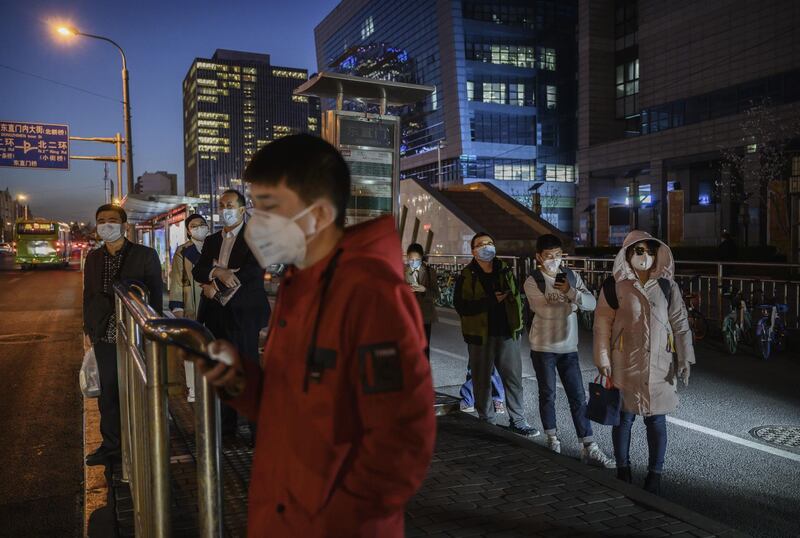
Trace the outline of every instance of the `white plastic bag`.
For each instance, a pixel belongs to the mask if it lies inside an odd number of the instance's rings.
[[[101,388],[99,374],[94,348],[90,347],[85,353],[82,365],[79,374],[79,381],[81,390],[85,398],[95,398],[99,396]]]

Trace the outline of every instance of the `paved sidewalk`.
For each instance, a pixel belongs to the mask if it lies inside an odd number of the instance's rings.
[[[641,536],[678,536],[683,537],[744,536],[723,525],[617,480],[612,471],[590,468],[568,458],[553,454],[541,446],[496,427],[485,425],[472,416],[458,412],[439,417],[436,451],[426,483],[407,508],[407,537],[474,537]],[[196,481],[194,474],[193,414],[190,405],[173,396],[170,400],[172,436],[173,536],[197,536]],[[246,514],[246,495],[252,452],[242,440],[225,440],[222,457],[225,503],[225,534],[232,537],[245,536]],[[120,535],[133,536],[131,506],[126,487],[116,475],[114,483]]]
[[[635,536],[743,536],[723,525],[617,480],[613,471],[590,468],[574,460],[551,453],[545,448],[497,427],[480,423],[476,418],[460,413],[439,418],[436,451],[428,477],[423,487],[407,508],[407,536],[412,537],[479,537]]]

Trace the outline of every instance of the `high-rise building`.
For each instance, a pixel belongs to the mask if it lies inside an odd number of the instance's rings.
[[[632,223],[666,240],[671,221],[683,222],[682,240],[676,230],[674,242],[689,246],[717,245],[724,230],[730,231],[742,244],[773,243],[789,237],[785,182],[791,173],[800,179],[800,159],[791,160],[800,151],[797,136],[800,131],[800,39],[800,3],[790,0],[696,2],[692,0],[579,0],[578,148],[579,189],[576,213],[584,242],[592,243],[592,210],[597,198],[608,198],[611,243],[619,243]],[[773,174],[763,174],[774,143],[780,138],[785,169]]]
[[[575,168],[576,41],[577,3],[573,0],[411,0],[399,3],[391,0],[343,0],[315,29],[318,70],[435,86],[435,91],[425,102],[393,111],[402,115],[401,178],[416,178],[431,184],[449,185],[488,181],[529,207],[531,202],[530,188],[540,179],[543,216],[563,230],[572,229]]]
[[[135,192],[138,194],[152,194],[177,195],[177,174],[172,174],[165,171],[159,171],[154,173],[146,172],[139,177],[135,185]]]
[[[261,146],[286,135],[304,132],[319,133],[319,105],[316,99],[293,95],[293,90],[308,79],[307,69],[271,65],[270,55],[217,49],[211,59],[198,58],[194,60],[183,82],[185,195],[208,199],[228,188],[240,188],[242,172],[250,158]]]

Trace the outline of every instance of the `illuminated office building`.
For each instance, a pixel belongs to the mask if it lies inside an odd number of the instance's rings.
[[[270,55],[217,49],[211,59],[195,58],[183,82],[185,189],[186,195],[209,199],[212,193],[218,194],[228,188],[241,189],[241,178],[243,170],[252,155],[263,145],[287,135],[303,132],[319,133],[319,100],[293,95],[293,90],[308,79],[308,72],[304,69],[271,65]]]
[[[435,86],[435,91],[426,101],[394,111],[402,116],[401,176],[444,186],[488,181],[530,208],[531,201],[530,187],[543,180],[543,217],[565,231],[572,231],[574,196],[576,137],[576,43],[577,1],[571,0],[410,0],[401,3],[391,0],[342,0],[315,29],[318,69],[365,77]],[[350,103],[350,108],[364,108],[360,103]]]

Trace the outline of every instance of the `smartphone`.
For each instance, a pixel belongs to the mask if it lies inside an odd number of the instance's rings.
[[[555,279],[555,283],[562,283],[566,281],[567,277],[566,273],[560,272],[556,275]]]

